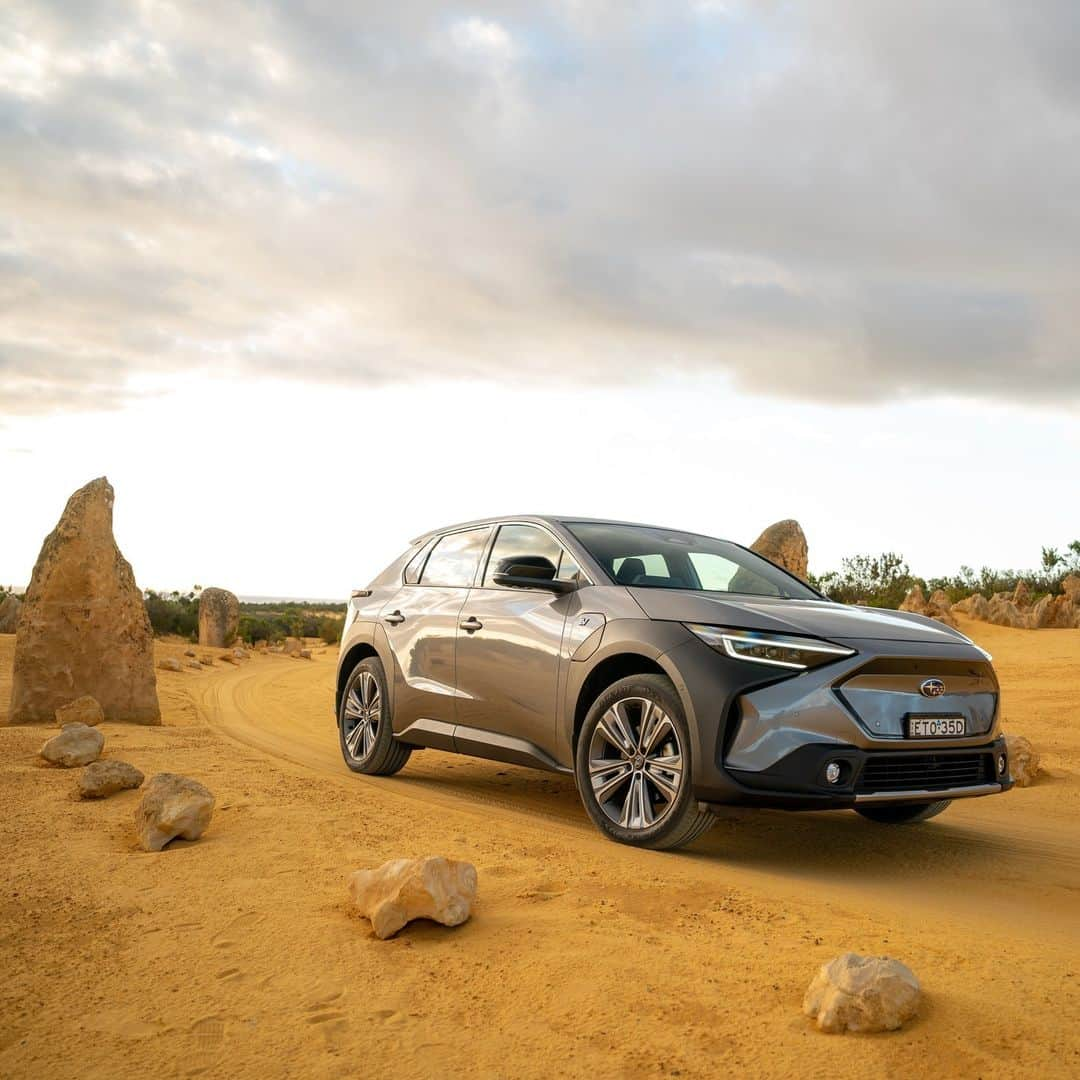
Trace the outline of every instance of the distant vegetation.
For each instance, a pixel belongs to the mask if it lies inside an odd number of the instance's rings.
[[[811,575],[811,583],[831,599],[844,603],[859,603],[875,607],[898,608],[908,591],[917,583],[928,593],[942,588],[951,603],[978,592],[988,599],[996,592],[1013,592],[1020,581],[1026,582],[1034,598],[1044,594],[1062,593],[1062,580],[1071,573],[1080,573],[1080,540],[1074,540],[1062,549],[1045,547],[1041,548],[1041,567],[1035,571],[1001,570],[985,567],[977,572],[970,567],[962,566],[956,575],[928,579],[913,575],[902,555],[892,552],[875,555],[856,555],[842,560],[840,569],[817,576]]]
[[[340,639],[344,623],[345,604],[322,604],[317,606],[304,602],[268,602],[252,603],[240,602],[238,637],[249,645],[259,641],[278,642],[289,636],[321,639],[328,644],[336,644]],[[195,642],[198,635],[198,586],[188,592],[158,593],[152,590],[145,591],[145,603],[155,635],[177,634]]]
[[[895,552],[855,555],[842,560],[840,568],[818,576],[810,575],[810,583],[831,599],[844,603],[896,609],[913,586],[919,584],[927,594],[940,588],[952,603],[978,592],[989,599],[995,592],[1013,592],[1020,581],[1025,581],[1034,597],[1062,593],[1062,582],[1068,574],[1080,574],[1080,540],[1074,540],[1063,548],[1042,547],[1040,569],[1026,571],[963,567],[955,575],[928,579],[913,575],[903,555]],[[346,603],[314,605],[306,602],[240,602],[239,638],[250,645],[262,640],[274,643],[289,637],[319,638],[330,645],[341,641]],[[158,593],[148,589],[145,593],[146,606],[155,635],[176,634],[196,642],[198,631],[198,585],[188,592]],[[14,588],[0,586],[0,601]]]
[[[176,634],[195,640],[198,632],[198,600],[194,591],[183,593],[176,591],[169,593],[159,593],[148,589],[144,594],[146,607],[155,635]]]

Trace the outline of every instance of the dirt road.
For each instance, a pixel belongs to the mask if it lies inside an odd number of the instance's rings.
[[[920,828],[887,829],[853,815],[733,811],[683,854],[646,853],[612,845],[593,831],[567,779],[424,750],[393,780],[355,777],[341,765],[331,713],[332,653],[307,662],[271,656],[208,672],[159,673],[166,728],[106,725],[107,753],[152,772],[168,769],[197,776],[219,796],[213,825],[202,841],[150,856],[135,850],[130,831],[134,792],[94,805],[75,801],[73,774],[40,767],[32,755],[46,734],[40,729],[0,729],[0,840],[6,858],[0,914],[0,1071],[3,1076],[209,1075],[226,1077],[491,1075],[740,1076],[1077,1075],[1080,1066],[1080,635],[1074,631],[1023,632],[972,624],[966,628],[993,652],[1004,686],[1007,725],[1044,749],[1051,775],[1035,788],[960,805]],[[454,931],[418,924],[388,943],[375,940],[345,904],[344,875],[393,856],[431,852],[471,859],[480,870],[481,898],[471,922]],[[799,1013],[802,994],[818,964],[847,949],[897,956],[918,972],[927,995],[921,1017],[901,1033],[864,1038],[821,1036]],[[0,702],[6,702],[12,639],[0,637]]]

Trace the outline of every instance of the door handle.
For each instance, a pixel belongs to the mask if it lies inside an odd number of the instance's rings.
[[[384,621],[393,625],[397,625],[405,621],[405,618],[400,611],[395,611],[384,617]]]
[[[459,623],[460,628],[469,632],[473,632],[481,629],[483,624],[479,620],[474,617],[469,617]]]

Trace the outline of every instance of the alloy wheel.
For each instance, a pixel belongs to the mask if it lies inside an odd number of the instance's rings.
[[[378,683],[370,671],[363,670],[347,692],[344,707],[343,726],[344,744],[350,755],[357,760],[365,759],[374,747],[381,718],[382,701]]]
[[[589,745],[588,768],[593,796],[607,817],[622,828],[634,830],[648,829],[662,821],[674,807],[682,787],[683,771],[683,754],[678,732],[672,720],[659,704],[643,697],[625,697],[607,709],[596,724]]]

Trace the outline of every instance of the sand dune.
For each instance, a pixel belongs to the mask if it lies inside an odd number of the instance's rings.
[[[105,725],[107,755],[128,760],[148,774],[167,769],[195,776],[216,791],[219,809],[204,839],[153,856],[136,850],[129,824],[138,794],[125,792],[101,804],[78,803],[73,773],[44,768],[33,755],[45,736],[42,728],[0,728],[0,842],[5,861],[0,907],[0,1075],[7,1077],[447,1075],[754,1076],[1077,1075],[1080,1063],[1080,632],[963,626],[996,656],[1008,729],[1032,738],[1050,771],[1037,787],[962,805],[920,828],[885,830],[848,813],[800,815],[731,809],[711,832],[682,854],[649,853],[618,847],[597,836],[565,778],[425,751],[393,780],[353,777],[340,762],[331,712],[332,650],[307,662],[260,655],[237,667],[158,674],[165,728]],[[377,941],[345,905],[345,873],[390,857],[434,853],[472,860],[480,872],[480,899],[471,922],[455,931],[415,924],[389,943]],[[927,999],[919,1020],[894,1035],[857,1038],[821,1036],[798,1012],[803,992],[819,963],[846,949],[898,956],[921,976]],[[13,638],[0,638],[0,707],[7,707]]]

